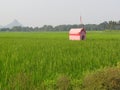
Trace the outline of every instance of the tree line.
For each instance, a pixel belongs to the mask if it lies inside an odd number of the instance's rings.
[[[120,21],[107,21],[109,22],[105,21],[99,24],[87,24],[83,25],[83,24],[78,25],[80,24],[68,25],[59,25],[54,27],[51,25],[45,25],[41,27],[33,27],[35,28],[31,27],[26,27],[16,26],[10,29],[11,28],[1,28],[0,31],[3,32],[7,31],[10,32],[33,32],[48,31],[68,31],[72,28],[78,28],[83,27],[88,31],[90,31],[95,30],[93,31],[97,30],[95,31],[109,30],[120,30]]]

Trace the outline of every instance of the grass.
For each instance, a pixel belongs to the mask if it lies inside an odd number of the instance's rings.
[[[3,90],[45,90],[45,89],[49,90],[53,90],[57,85],[58,77],[65,76],[66,78],[66,76],[70,79],[70,83],[75,87],[79,86],[82,82],[83,77],[89,72],[102,68],[109,66],[116,66],[117,63],[120,62],[120,32],[88,32],[87,35],[87,39],[84,41],[69,41],[67,32],[39,32],[41,33],[35,32],[1,32],[0,35],[0,89]]]

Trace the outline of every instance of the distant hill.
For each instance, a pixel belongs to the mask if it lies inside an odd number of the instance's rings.
[[[17,20],[15,20],[10,23],[4,26],[3,28],[12,28],[16,26],[22,26],[20,27],[24,26]]]
[[[2,24],[1,26],[0,24],[0,28],[3,28]]]

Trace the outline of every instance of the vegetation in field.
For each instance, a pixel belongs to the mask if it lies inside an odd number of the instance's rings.
[[[117,65],[117,67],[113,67],[105,68],[96,72],[92,73],[87,75],[83,81],[83,85],[81,89],[84,90],[120,90],[120,65]]]
[[[64,24],[62,25],[53,26],[51,25],[45,25],[41,27],[34,27],[36,28],[30,27],[24,27],[20,25],[21,26],[6,27],[7,28],[3,27],[5,28],[0,28],[0,32],[33,32],[48,31],[58,31],[56,32],[61,31],[68,31],[72,28],[76,28],[83,27],[83,24],[79,24],[81,25],[77,24],[69,25],[71,24],[66,25]],[[99,24],[84,24],[84,28],[85,27],[87,31],[93,31],[94,30],[99,31],[103,31],[107,30],[108,31],[113,31],[111,30],[115,31],[118,30],[116,31],[120,31],[120,21],[107,21],[109,22],[105,21]],[[16,23],[16,19],[14,22]],[[17,22],[19,23],[18,20]]]
[[[111,67],[116,66],[119,61],[120,63],[120,32],[87,32],[87,39],[84,41],[69,41],[68,38],[68,33],[64,32],[60,32],[32,33],[15,32],[3,33],[4,32],[0,33],[0,89],[3,90],[61,90],[59,89],[68,90],[79,90],[82,85],[84,80],[84,76],[91,72],[93,72],[99,69],[106,67]]]

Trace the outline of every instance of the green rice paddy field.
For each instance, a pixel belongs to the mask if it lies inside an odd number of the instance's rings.
[[[70,82],[72,86],[76,87],[80,85],[81,85],[83,77],[86,75],[90,72],[93,72],[99,69],[110,66],[110,67],[115,66],[116,66],[119,61],[120,63],[120,32],[87,32],[87,39],[84,41],[69,41],[67,32],[0,32],[0,90],[55,90],[52,88],[55,88],[59,77],[65,76],[70,79]]]

